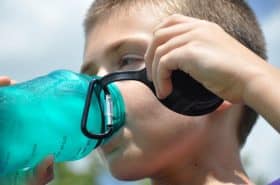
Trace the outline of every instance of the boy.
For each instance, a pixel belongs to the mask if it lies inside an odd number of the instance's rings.
[[[216,0],[173,0],[169,1],[155,0],[140,0],[136,1],[126,0],[96,0],[89,10],[85,23],[86,36],[85,61],[82,67],[82,73],[104,75],[115,71],[134,70],[142,68],[146,65],[149,77],[155,84],[158,98],[165,98],[172,90],[170,79],[171,72],[177,68],[188,73],[210,90],[237,105],[225,101],[218,110],[208,115],[196,117],[190,117],[179,115],[162,106],[152,93],[141,83],[131,81],[118,83],[126,103],[127,113],[127,119],[124,127],[113,140],[101,148],[111,172],[116,178],[124,180],[135,180],[150,177],[153,184],[216,184],[231,183],[238,184],[251,183],[243,169],[240,160],[239,151],[245,140],[257,117],[255,111],[243,104],[243,93],[249,89],[243,82],[250,81],[255,74],[254,66],[261,66],[265,65],[262,60],[246,48],[248,48],[264,59],[266,59],[263,37],[253,13],[244,1]],[[232,36],[245,46],[241,45],[223,31],[221,27]],[[216,24],[201,20],[202,19],[217,23]],[[249,91],[244,94],[250,98]],[[227,67],[221,67],[220,63]],[[238,66],[238,71],[234,66]]]
[[[189,117],[176,114],[160,104],[154,95],[143,84],[133,81],[117,83],[126,102],[127,116],[125,126],[110,143],[102,147],[102,151],[112,174],[117,178],[124,180],[134,180],[148,177],[152,179],[152,184],[170,184],[174,185],[193,184],[252,184],[243,169],[240,159],[239,152],[257,116],[253,110],[243,104],[249,104],[269,119],[276,128],[279,117],[278,109],[270,106],[275,104],[270,102],[266,102],[264,97],[260,95],[258,84],[265,84],[269,86],[276,83],[279,76],[279,71],[272,68],[249,50],[250,49],[260,56],[265,59],[264,41],[260,30],[253,14],[246,4],[241,0],[232,1],[228,0],[172,0],[168,1],[154,0],[96,0],[90,9],[85,24],[86,32],[85,62],[82,68],[82,73],[103,75],[116,71],[141,69],[146,64],[149,78],[153,81],[156,87],[158,97],[163,98],[171,92],[170,74],[172,70],[181,69],[199,81],[213,92],[234,104],[225,101],[218,110],[208,115],[196,117]],[[200,19],[208,20],[216,23],[245,46],[242,46],[215,24]],[[268,99],[278,100],[272,92]],[[264,75],[270,78],[255,78]],[[261,104],[253,100],[259,99]],[[171,15],[176,13],[181,15]]]

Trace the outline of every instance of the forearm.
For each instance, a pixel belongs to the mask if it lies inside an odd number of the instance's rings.
[[[243,99],[245,103],[251,107],[255,110],[261,115],[280,133],[280,84],[279,86],[280,80],[280,70],[274,67],[267,63],[260,63],[259,67],[259,72],[257,72],[255,76],[248,80],[245,87]]]

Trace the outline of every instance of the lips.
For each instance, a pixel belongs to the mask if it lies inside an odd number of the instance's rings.
[[[105,155],[112,153],[118,149],[119,148],[119,144],[117,143],[111,143],[111,142],[101,147],[104,154],[107,154]]]
[[[121,146],[123,139],[123,134],[121,133],[123,133],[121,130],[120,132],[116,133],[116,135],[112,137],[110,141],[102,146],[102,148],[101,146],[102,150],[106,155],[111,153],[115,151]]]

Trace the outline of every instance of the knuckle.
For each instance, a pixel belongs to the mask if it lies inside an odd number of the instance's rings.
[[[205,27],[209,29],[221,29],[220,25],[216,24],[218,23],[207,21],[205,21],[204,24]]]
[[[162,56],[159,61],[160,70],[161,69],[168,69],[169,67],[170,58],[169,55],[164,55],[166,56]]]
[[[156,48],[155,52],[155,56],[159,58],[161,58],[161,57],[164,53],[164,47],[162,46],[160,46]]]
[[[162,66],[166,66],[167,65],[168,57],[166,56],[164,56],[160,58],[159,64]]]
[[[207,32],[206,31],[205,27],[199,26],[201,27],[196,27],[198,28],[194,29],[193,34],[195,34],[195,36],[203,34],[203,32]]]
[[[201,26],[196,28],[190,33],[192,40],[192,41],[199,40],[202,38],[204,38],[207,33],[207,29],[204,29],[206,28]]]
[[[221,28],[220,25],[216,24],[218,23],[212,22],[207,23],[209,24],[209,26],[217,29],[218,27],[220,29]]]
[[[154,42],[159,42],[161,40],[163,35],[163,31],[160,29],[156,30],[155,29],[153,36],[154,34]]]
[[[165,22],[168,23],[175,23],[179,21],[183,16],[184,15],[178,14],[173,14],[171,15],[167,17],[166,16]]]
[[[206,21],[202,21],[199,26],[198,26],[193,30],[192,35],[193,33],[193,38],[196,38],[192,40],[202,40],[209,37],[213,37],[214,35],[213,30],[215,30],[216,24],[211,22]]]
[[[156,30],[154,33],[153,41],[152,41],[155,46],[157,46],[161,45],[164,41],[165,37],[164,36],[164,31],[159,29],[160,30]]]
[[[177,19],[182,17],[182,15],[177,13],[173,14],[169,17],[173,20],[177,20]]]
[[[197,57],[198,46],[201,44],[198,42],[193,42],[189,44],[185,52],[187,59],[191,60],[190,61],[195,59],[196,55]]]
[[[213,24],[213,22],[206,20],[201,20],[200,23],[202,26],[209,26]]]
[[[207,30],[211,29],[213,27],[213,23],[214,25],[215,23],[205,20],[201,20],[199,24],[200,24],[198,28],[206,31]]]

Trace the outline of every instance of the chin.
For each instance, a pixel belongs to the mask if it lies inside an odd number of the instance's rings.
[[[139,180],[145,178],[147,177],[142,174],[137,170],[133,169],[134,170],[129,169],[125,170],[126,169],[112,169],[110,166],[110,172],[114,178],[119,179],[117,180],[128,181],[134,181]]]
[[[110,172],[112,175],[114,177],[119,180],[126,181],[133,181],[140,180],[149,176],[150,176],[150,170],[152,169],[147,169],[147,165],[145,168],[144,162],[140,164],[134,161],[135,162],[129,161],[123,161],[117,160],[119,161],[108,161],[108,165]]]

